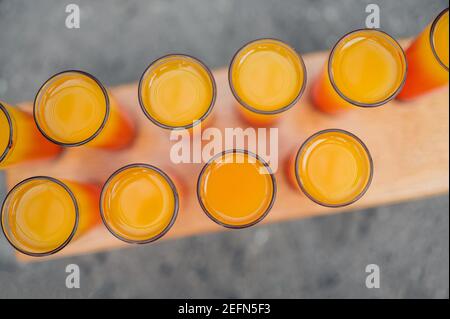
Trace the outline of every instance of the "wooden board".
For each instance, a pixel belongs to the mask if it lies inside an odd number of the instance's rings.
[[[366,143],[373,156],[375,168],[373,183],[364,197],[356,203],[343,209],[328,209],[315,204],[288,184],[281,166],[276,173],[278,192],[274,207],[263,223],[315,216],[409,200],[449,192],[449,96],[447,87],[409,103],[394,101],[382,107],[371,109],[357,109],[339,117],[328,116],[314,110],[310,104],[308,88],[297,105],[283,115],[281,119],[275,126],[279,128],[279,155],[280,165],[309,136],[319,130],[329,128],[342,128],[355,133]],[[42,162],[11,168],[6,172],[8,189],[25,178],[36,175],[47,175],[60,178],[102,183],[119,167],[135,162],[142,162],[156,165],[179,178],[183,185],[183,202],[175,225],[161,240],[178,238],[186,236],[225,230],[208,219],[199,206],[195,193],[197,178],[203,164],[172,164],[169,160],[169,151],[174,142],[169,140],[169,132],[156,126],[146,119],[139,106],[137,98],[137,83],[112,88],[111,92],[138,123],[139,134],[135,142],[129,149],[118,152],[109,152],[82,147],[68,149],[56,162]],[[18,259],[22,261],[34,261],[88,253],[129,246],[114,237],[101,225],[70,244],[56,255],[44,258],[31,258],[18,253]],[[215,127],[247,127],[235,111],[236,103],[229,88],[226,68],[214,71],[218,89],[218,95],[213,114]],[[324,63],[328,53],[314,53],[303,56],[308,72],[308,83],[313,82]],[[19,106],[30,110],[29,102]]]

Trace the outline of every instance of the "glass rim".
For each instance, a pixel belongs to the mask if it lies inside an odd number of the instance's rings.
[[[349,32],[340,37],[333,47],[329,55],[327,71],[329,80],[335,92],[343,99],[347,102],[353,105],[358,107],[367,108],[378,107],[383,105],[394,99],[400,92],[405,84],[407,76],[408,70],[408,64],[405,53],[403,49],[396,39],[395,39],[388,33],[378,29],[366,28],[361,28]],[[334,80],[332,69],[332,63],[334,55],[338,45],[346,38],[351,35],[363,31],[374,32],[379,33],[384,36],[388,38],[397,49],[401,56],[403,61],[403,75],[402,80],[396,89],[389,95],[381,101],[373,103],[369,103],[359,102],[348,97],[344,94],[340,90]]]
[[[189,129],[197,125],[205,120],[209,116],[213,109],[216,101],[217,91],[217,87],[213,73],[211,71],[207,65],[199,59],[193,56],[188,54],[176,53],[171,53],[162,56],[152,61],[145,69],[140,78],[138,85],[138,96],[139,104],[145,116],[154,124],[164,129],[171,130],[178,130]],[[200,65],[204,70],[207,74],[211,82],[212,88],[212,97],[209,105],[205,113],[198,119],[189,124],[181,126],[173,126],[165,124],[155,119],[147,110],[144,102],[142,98],[143,82],[147,72],[159,62],[173,57],[180,57],[189,59]]]
[[[23,180],[14,186],[7,194],[4,201],[3,201],[0,213],[0,224],[5,237],[11,246],[16,250],[23,254],[33,257],[44,257],[52,255],[60,251],[68,245],[74,237],[78,228],[79,222],[79,206],[77,200],[75,196],[68,186],[63,182],[55,178],[47,176],[34,176]],[[27,251],[19,247],[11,240],[7,234],[6,227],[3,220],[4,215],[5,207],[7,203],[8,199],[12,193],[20,187],[29,182],[36,180],[44,180],[52,182],[57,184],[63,188],[67,192],[71,198],[73,202],[75,210],[75,220],[73,228],[67,239],[61,244],[57,247],[47,252],[38,253]]]
[[[442,10],[438,15],[433,21],[430,29],[429,36],[430,45],[434,56],[441,66],[448,72],[449,70],[449,66],[445,65],[444,63],[440,58],[436,51],[434,37],[434,32],[435,34],[436,27],[439,21],[449,10],[449,8],[445,8],[447,9]]]
[[[197,182],[197,198],[200,205],[203,211],[212,221],[221,226],[231,229],[241,229],[250,227],[262,221],[268,214],[271,210],[275,202],[277,191],[277,185],[275,176],[273,172],[268,163],[257,154],[252,152],[245,149],[230,149],[218,153],[213,156],[206,162],[201,171],[198,177]],[[212,162],[221,157],[225,155],[230,153],[235,154],[244,154],[252,157],[264,165],[270,175],[272,187],[272,194],[270,202],[268,206],[264,212],[256,219],[247,224],[239,225],[233,225],[225,223],[219,220],[210,213],[204,204],[202,199],[201,192],[201,180],[206,170]]]
[[[177,218],[179,210],[180,205],[179,200],[179,195],[175,185],[171,178],[167,175],[164,171],[157,167],[149,164],[141,163],[132,163],[124,166],[118,169],[113,173],[109,177],[103,185],[100,197],[99,205],[100,207],[100,215],[103,223],[108,230],[113,236],[122,241],[131,244],[147,244],[156,241],[162,237],[171,229],[175,222]],[[156,172],[162,176],[169,185],[173,193],[174,197],[174,208],[171,219],[168,225],[158,234],[147,239],[140,240],[136,240],[130,239],[118,234],[109,224],[105,216],[103,205],[105,194],[109,185],[114,177],[115,177],[122,172],[127,170],[131,168],[145,168]]]
[[[5,160],[9,153],[13,145],[14,132],[12,118],[7,109],[5,105],[0,101],[0,111],[3,112],[7,120],[9,127],[9,133],[8,142],[5,148],[1,154],[0,152],[0,163],[1,163]]]
[[[46,138],[50,141],[58,145],[66,147],[74,147],[83,145],[95,139],[99,135],[106,125],[109,118],[110,112],[110,102],[108,93],[106,89],[100,81],[96,77],[89,73],[81,70],[73,69],[69,69],[57,73],[53,75],[44,82],[39,89],[35,96],[33,107],[33,114],[34,120],[38,129],[42,134]],[[99,128],[89,137],[79,142],[75,142],[71,143],[58,141],[58,140],[49,136],[41,126],[38,120],[37,111],[37,105],[38,99],[42,91],[47,84],[55,78],[61,75],[71,73],[77,73],[86,76],[94,81],[98,85],[102,92],[105,98],[105,108],[106,106],[105,116]]]
[[[350,205],[354,203],[363,197],[368,190],[372,182],[373,178],[374,170],[374,166],[373,159],[369,150],[365,143],[358,137],[354,134],[348,131],[342,129],[332,128],[330,129],[321,130],[313,134],[306,139],[299,148],[295,157],[294,170],[297,183],[300,188],[305,195],[311,200],[317,204],[325,207],[332,208],[337,208],[344,207]],[[309,142],[318,136],[329,132],[334,132],[341,133],[348,136],[352,138],[361,145],[367,155],[369,163],[369,176],[366,184],[362,190],[358,195],[351,200],[340,204],[328,204],[320,201],[316,199],[311,195],[309,193],[303,185],[301,178],[298,171],[299,159],[300,155],[304,150]]]
[[[240,105],[252,112],[263,115],[274,115],[282,113],[288,110],[294,106],[300,99],[303,95],[306,89],[307,83],[307,69],[301,54],[297,50],[287,43],[279,39],[275,38],[267,37],[263,37],[265,38],[260,38],[247,42],[243,45],[234,53],[232,58],[229,64],[228,73],[228,80],[231,91],[233,95]],[[283,45],[292,50],[295,55],[299,58],[301,67],[303,72],[303,79],[301,88],[298,93],[296,97],[288,104],[282,107],[275,110],[267,111],[259,110],[244,102],[236,91],[232,79],[232,70],[237,57],[240,52],[248,46],[252,44],[261,41],[270,41],[277,42]]]

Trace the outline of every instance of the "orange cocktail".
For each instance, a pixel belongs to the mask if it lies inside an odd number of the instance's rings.
[[[364,29],[351,32],[340,39],[332,50],[328,61],[313,86],[312,97],[314,104],[319,110],[329,113],[337,113],[356,107],[373,107],[383,105],[395,97],[401,89],[406,77],[407,67],[406,59],[401,47],[392,37],[385,33],[374,29]]]
[[[273,39],[258,39],[247,44],[237,51],[231,62],[229,69],[229,81],[232,92],[240,105],[239,109],[243,117],[252,124],[258,126],[271,124],[279,114],[291,108],[300,98],[306,85],[306,70],[301,56],[292,48],[284,42]]]
[[[408,63],[408,74],[405,85],[398,97],[400,99],[411,99],[437,88],[448,84],[449,78],[449,9],[447,8],[439,14],[437,18],[430,24],[425,29],[413,42],[406,52]]]
[[[0,101],[0,169],[6,168],[14,164],[36,159],[50,158],[57,155],[61,152],[61,148],[45,139],[38,130],[31,115],[19,109],[10,106]]]
[[[85,144],[94,147],[113,149],[123,148],[131,142],[134,136],[134,128],[132,123],[120,109],[116,101],[96,78],[89,74],[81,71],[66,71],[52,76],[40,89],[36,96],[34,106],[34,117],[39,129],[46,138],[55,143],[64,146],[77,146]]]
[[[297,186],[312,200],[321,205],[329,207],[340,207],[351,204],[361,198],[367,190],[371,182],[373,171],[373,164],[369,151],[362,141],[354,135],[346,131],[333,129],[318,132],[306,140],[290,163],[289,170],[289,178],[292,183]]]
[[[162,171],[154,166],[143,164],[133,164],[124,167],[115,172],[104,185],[101,197],[101,215],[105,225],[113,235],[122,240],[129,243],[148,243],[156,240],[163,236],[171,227],[174,223],[177,216],[179,205],[178,193],[174,184],[170,178]]]
[[[192,57],[185,55],[175,54],[177,55],[168,55],[158,59],[149,65],[143,74],[140,81],[138,94],[140,105],[144,113],[152,122],[161,127],[167,129],[189,129],[205,120],[211,112],[215,103],[216,93],[216,85],[213,76],[207,67],[200,61]]]
[[[94,185],[77,183],[69,181],[59,180],[49,177],[33,177],[18,184],[9,192],[2,207],[1,216],[2,229],[7,239],[16,250],[28,255],[38,257],[53,254],[64,248],[73,238],[77,237],[92,227],[99,221],[98,204],[100,189]]]
[[[275,200],[276,188],[275,178],[267,163],[255,155],[246,151],[234,150],[230,150],[219,154],[213,157],[204,167],[199,177],[197,188],[197,193],[200,205],[206,214],[215,222],[223,226],[231,228],[242,228],[251,226],[259,222],[268,214]]]

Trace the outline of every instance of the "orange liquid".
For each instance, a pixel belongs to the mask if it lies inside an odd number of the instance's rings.
[[[105,92],[97,81],[86,74],[72,71],[68,71],[52,77],[41,89],[37,96],[35,107],[35,113],[37,124],[47,137],[57,143],[69,146],[87,144],[94,147],[111,148],[120,148],[129,144],[133,136],[133,128],[128,119],[119,111],[118,106],[114,99]]]
[[[227,153],[215,159],[206,166],[200,179],[198,191],[200,200],[209,216],[215,221],[225,226],[232,227],[244,227],[252,225],[262,219],[268,211],[274,198],[274,182],[270,173],[265,165],[260,161],[249,155],[239,152],[237,153]]]
[[[268,124],[277,118],[275,114],[283,111],[293,104],[300,96],[306,80],[306,76],[301,57],[290,47],[281,41],[269,39],[263,39],[251,42],[237,52],[230,66],[230,84],[236,97],[246,108],[242,110],[242,116],[253,124]]]
[[[10,135],[10,127],[7,116],[6,115],[2,110],[0,113],[0,154],[2,154],[7,151],[8,145],[9,145]]]
[[[168,128],[179,128],[193,126],[193,122],[202,121],[212,107],[215,94],[215,88],[214,81],[207,68],[198,61],[190,57],[181,55],[171,55],[158,60],[147,69],[142,78],[140,85],[140,97],[141,105],[149,117],[159,125]]]
[[[152,241],[158,238],[167,231],[173,222],[176,216],[178,208],[178,198],[171,183],[161,173],[154,169],[144,166],[132,166],[121,171],[113,176],[105,186],[103,192],[101,203],[104,221],[113,234],[126,241],[137,242],[145,242]]]
[[[430,91],[448,84],[449,78],[448,70],[449,64],[449,13],[447,8],[445,12],[441,13],[436,20],[433,34],[430,36],[430,32],[432,32],[432,24],[428,25],[425,29],[415,40],[407,50],[406,54],[408,62],[408,76],[404,87],[398,97],[401,99],[411,99],[421,95]],[[433,46],[434,47],[436,55],[433,52]]]
[[[44,255],[64,247],[75,230],[77,237],[98,222],[98,204],[99,189],[90,185],[83,185],[70,182],[64,183],[75,197],[73,198],[66,188],[54,181],[43,178],[34,178],[16,186],[8,196],[5,202],[2,212],[3,231],[15,248],[25,253],[39,255]],[[78,207],[78,218],[75,204],[74,199]],[[75,226],[78,221],[78,227]]]
[[[6,168],[14,164],[25,162],[31,160],[50,158],[54,157],[61,152],[61,148],[45,139],[38,130],[31,115],[4,103],[0,102],[0,169]],[[7,117],[9,117],[13,126],[11,127]],[[10,140],[13,143],[10,145]]]
[[[297,171],[298,181],[306,193],[313,199],[320,204],[327,206],[341,206],[349,204],[358,198],[366,189],[370,183],[372,168],[370,156],[363,145],[357,139],[352,136],[340,131],[330,131],[321,133],[310,138],[301,149],[297,156],[297,166],[294,166],[293,172]]]
[[[312,95],[315,106],[321,110],[330,113],[337,113],[358,106],[375,106],[383,104],[398,93],[406,74],[406,61],[401,47],[388,35],[375,30],[360,30],[347,35],[339,41],[332,52],[331,65],[327,64],[314,85]]]

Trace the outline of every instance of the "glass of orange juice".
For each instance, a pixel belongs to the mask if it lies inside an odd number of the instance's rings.
[[[369,151],[363,142],[356,136],[346,131],[338,129],[330,129],[316,132],[304,142],[289,164],[289,179],[295,186],[300,188],[310,199],[318,204],[328,207],[341,207],[352,204],[362,197],[369,188],[373,174],[373,162]]]
[[[448,84],[449,79],[449,10],[448,8],[440,13],[432,23],[428,25],[422,33],[417,37],[406,51],[406,55],[409,67],[406,82],[404,87],[398,96],[399,99],[411,99],[421,95],[434,89]]]
[[[320,110],[328,113],[335,114],[355,107],[374,107],[383,105],[395,97],[400,91],[406,78],[407,68],[407,62],[401,46],[389,35],[381,31],[373,29],[361,29],[349,33],[343,36],[335,45],[324,68],[313,85],[312,92],[312,98],[314,105]]]
[[[3,204],[1,212],[1,221],[2,229],[8,241],[19,252],[36,257],[51,255],[61,250],[74,238],[78,237],[99,222],[98,205],[100,190],[98,186],[57,179],[43,176],[26,179],[15,186],[8,194]]]
[[[197,191],[198,200],[203,210],[209,218],[218,224],[228,228],[244,228],[254,225],[264,219],[271,209],[274,203],[276,194],[276,183],[275,178],[268,164],[255,154],[244,150],[229,150],[213,156],[203,168],[198,178]]]
[[[0,169],[6,168],[14,164],[30,160],[48,158],[54,157],[60,153],[62,149],[58,146],[46,140],[40,133],[36,127],[32,115],[14,107],[10,106],[0,101]]]
[[[199,60],[191,56],[180,54],[170,54],[162,57],[152,62],[144,72],[140,80],[138,94],[140,105],[147,118],[160,127],[167,129],[190,129],[194,126],[206,120],[212,111],[216,97],[216,86],[214,78],[207,66]]]
[[[39,90],[34,101],[34,117],[40,131],[49,140],[61,146],[79,146],[85,144],[89,146],[107,149],[120,149],[130,144],[134,136],[134,127],[132,122],[120,109],[116,101],[107,91],[100,81],[86,72],[75,70],[60,72],[47,80]]]
[[[100,207],[102,220],[109,231],[117,238],[128,243],[142,244],[152,242],[160,238],[167,233],[174,223],[178,214],[179,204],[178,192],[173,182],[168,175],[158,168],[147,164],[130,164],[113,173],[104,185],[101,196]]]
[[[236,52],[230,64],[229,71],[229,82],[232,93],[240,104],[239,110],[243,118],[251,124],[258,126],[264,126],[273,123],[281,113],[294,106],[302,95],[306,85],[307,73],[302,57],[289,45],[279,40],[266,38],[256,40],[246,44]]]

